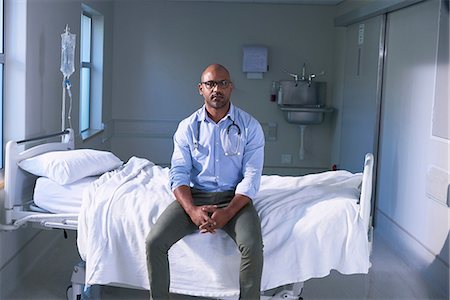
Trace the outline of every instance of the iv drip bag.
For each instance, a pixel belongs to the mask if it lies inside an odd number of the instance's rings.
[[[75,53],[76,34],[72,34],[67,24],[65,31],[61,36],[61,65],[60,69],[64,76],[67,79],[74,73],[75,69],[74,59]]]

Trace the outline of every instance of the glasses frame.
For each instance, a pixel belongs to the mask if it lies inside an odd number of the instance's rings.
[[[208,89],[214,89],[216,86],[222,89],[225,89],[229,87],[232,83],[232,82],[228,80],[224,80],[216,81],[211,80],[209,81],[203,82],[199,82],[199,84],[203,84]]]

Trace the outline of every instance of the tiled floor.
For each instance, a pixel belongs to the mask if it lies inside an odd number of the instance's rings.
[[[302,296],[305,300],[330,299],[377,299],[381,300],[390,299],[447,299],[441,296],[439,297],[423,279],[407,265],[376,235],[371,260],[373,265],[368,275],[342,275],[333,271],[328,277],[309,280],[305,284]],[[53,250],[32,272],[23,282],[20,288],[5,300],[15,299],[28,300],[38,300],[66,299],[66,287],[70,284],[71,268],[79,259],[75,246],[75,238],[71,235],[68,240]],[[148,299],[148,291],[141,291],[107,287],[102,289],[102,299]],[[175,295],[174,299],[193,299],[193,297],[179,296]]]

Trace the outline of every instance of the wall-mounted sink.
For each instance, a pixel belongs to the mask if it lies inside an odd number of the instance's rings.
[[[278,106],[283,112],[285,118],[288,122],[303,125],[319,124],[323,122],[324,114],[332,112],[334,108],[325,106],[326,100],[326,82],[299,80],[285,80],[279,82]]]
[[[318,107],[298,106],[285,106],[279,105],[279,107],[284,113],[285,120],[291,123],[307,125],[319,124],[323,122],[324,116],[325,113],[329,113],[335,110],[331,107],[324,107],[316,106]]]
[[[278,97],[278,104],[283,105],[306,106],[314,106],[318,105],[323,106],[326,102],[326,82],[313,81],[303,80],[283,80],[279,82],[279,87],[281,91],[282,97]]]

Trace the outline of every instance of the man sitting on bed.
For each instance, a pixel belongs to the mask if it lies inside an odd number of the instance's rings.
[[[214,64],[209,66],[203,71],[198,89],[205,101],[204,105],[189,117],[181,121],[174,136],[174,151],[172,157],[170,173],[170,184],[176,199],[161,215],[147,237],[146,246],[151,299],[168,299],[170,278],[168,256],[168,251],[172,245],[185,236],[198,230],[202,233],[214,233],[218,229],[223,229],[236,243],[241,254],[240,273],[240,299],[259,299],[261,277],[263,262],[263,249],[260,220],[252,202],[259,188],[264,158],[264,136],[260,123],[250,115],[232,104],[230,98],[233,87],[228,70],[222,65]]]

